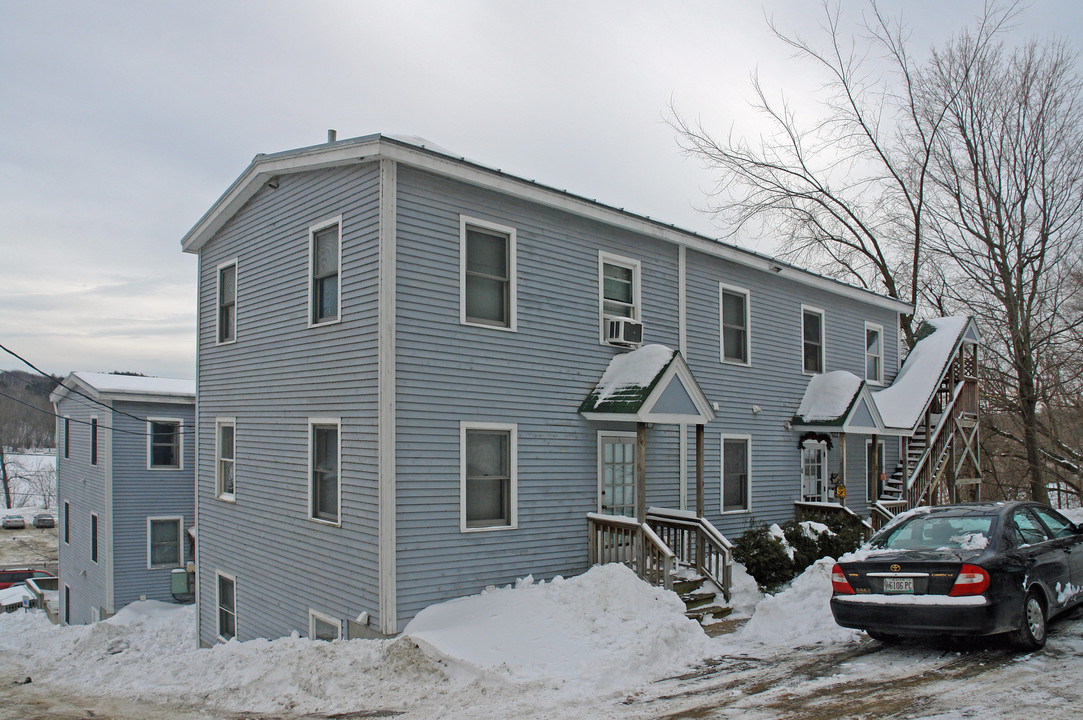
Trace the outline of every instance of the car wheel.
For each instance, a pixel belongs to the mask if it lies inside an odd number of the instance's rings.
[[[1023,606],[1022,620],[1020,628],[1010,634],[1011,643],[1024,650],[1031,651],[1041,649],[1046,643],[1046,615],[1041,599],[1036,591],[1032,590],[1027,593]]]
[[[902,636],[873,630],[866,630],[867,634],[874,640],[878,641],[885,644],[897,644],[903,641]]]

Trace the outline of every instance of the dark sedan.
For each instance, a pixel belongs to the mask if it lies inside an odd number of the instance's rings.
[[[1045,645],[1047,620],[1083,601],[1083,530],[1047,506],[1028,502],[1004,503],[980,503],[919,508],[900,516],[874,536],[868,545],[834,566],[832,574],[833,595],[830,604],[836,622],[843,626],[867,631],[872,637],[887,642],[911,635],[989,635],[1007,632],[1014,645],[1033,650]]]

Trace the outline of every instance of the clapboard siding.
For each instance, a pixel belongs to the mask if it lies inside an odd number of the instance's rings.
[[[116,401],[115,405],[112,476],[113,480],[113,522],[114,602],[117,609],[144,596],[150,599],[171,601],[170,568],[148,568],[148,517],[182,516],[182,533],[194,524],[195,413],[193,403],[149,403]],[[181,420],[182,467],[175,469],[148,469],[148,425],[145,418],[172,419]],[[182,537],[182,565],[192,559],[186,538]],[[132,415],[145,420],[136,420]]]
[[[598,343],[598,254],[601,250],[641,261],[645,341],[677,346],[678,250],[672,245],[400,166],[398,178],[397,395],[399,624],[427,605],[531,574],[541,578],[586,570],[586,512],[597,511],[597,429],[576,411],[618,349]],[[463,421],[516,423],[518,444],[518,528],[464,533],[460,531],[460,425]],[[517,333],[459,324],[459,270],[460,214],[516,229],[517,281]],[[677,434],[659,426],[649,431],[648,498],[677,500]]]
[[[106,552],[107,512],[105,484],[107,464],[106,452],[108,428],[112,425],[111,410],[80,396],[69,396],[58,402],[58,414],[70,418],[70,457],[65,459],[61,448],[57,461],[57,480],[59,556],[58,560],[60,583],[70,589],[71,624],[83,624],[92,621],[93,608],[108,609],[107,571],[109,560]],[[91,418],[95,415],[98,420],[98,465],[90,465]],[[91,561],[91,513],[98,514],[98,563]],[[70,509],[70,543],[64,543],[65,502]]]
[[[378,176],[376,164],[345,170],[325,170],[281,177],[278,189],[263,187],[200,253],[199,326],[199,502],[200,642],[215,641],[215,571],[236,575],[238,637],[277,637],[295,630],[308,634],[308,606],[341,619],[354,619],[361,611],[377,615],[376,504],[376,305]],[[311,416],[341,418],[341,528],[308,520],[308,421]],[[309,226],[342,215],[342,260],[340,280],[340,323],[308,328],[308,278]],[[215,498],[215,417],[236,417],[236,503]],[[236,343],[215,345],[217,265],[235,258],[238,262]]]

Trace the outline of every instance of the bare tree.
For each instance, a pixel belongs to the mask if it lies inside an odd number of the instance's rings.
[[[1041,416],[1042,399],[1053,399],[1052,384],[1079,352],[1081,318],[1073,278],[1080,265],[1079,239],[1083,230],[1083,130],[1080,81],[1073,54],[1061,43],[1041,44],[1033,40],[1013,52],[966,31],[933,56],[925,76],[932,112],[940,112],[939,102],[948,97],[946,120],[936,138],[931,176],[935,189],[929,215],[928,245],[943,273],[935,289],[936,303],[980,317],[985,331],[984,387],[991,410],[1017,417],[1032,499],[1047,501],[1046,473],[1051,407]]]
[[[783,256],[807,264],[826,261],[825,273],[918,306],[921,301],[931,169],[937,139],[953,96],[937,98],[923,87],[924,78],[907,47],[908,31],[899,23],[887,18],[873,1],[861,25],[866,37],[856,42],[842,29],[841,8],[824,3],[823,48],[797,35],[787,35],[771,22],[771,30],[796,56],[824,72],[828,78],[821,91],[823,116],[802,124],[784,97],[773,102],[755,74],[753,80],[756,107],[772,128],[756,145],[742,138],[715,139],[701,124],[688,122],[674,108],[670,116],[682,149],[720,172],[711,210],[730,225],[732,233],[759,223],[781,236]],[[1015,5],[989,9],[979,23],[977,37],[985,44],[1015,15]],[[900,319],[905,342],[912,347],[916,327],[910,314]]]

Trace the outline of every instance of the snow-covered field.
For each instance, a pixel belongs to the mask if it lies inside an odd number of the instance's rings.
[[[738,631],[711,639],[685,616],[677,596],[642,583],[624,566],[598,566],[582,576],[539,584],[530,580],[428,608],[397,639],[314,642],[300,637],[227,643],[206,649],[196,649],[193,608],[150,602],[136,603],[109,620],[89,626],[54,627],[38,612],[0,616],[0,719],[33,705],[38,717],[70,717],[40,712],[41,707],[105,708],[113,718],[291,718],[399,714],[405,718],[593,718],[721,717],[734,718],[931,717],[1026,717],[1025,708],[1040,704],[1044,720],[1074,717],[1083,684],[1083,612],[1054,625],[1049,644],[1042,653],[1019,656],[987,643],[963,651],[927,646],[887,647],[834,624],[828,607],[830,562],[816,563],[787,590],[759,601],[742,574],[736,604],[756,608],[750,621]],[[13,684],[24,675],[34,678],[30,685]]]

